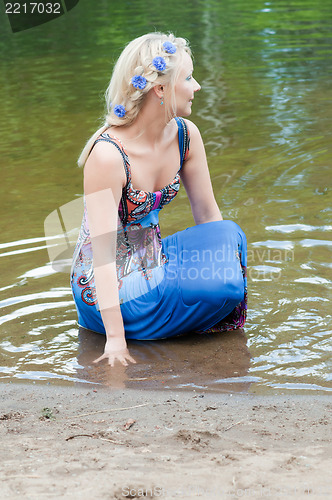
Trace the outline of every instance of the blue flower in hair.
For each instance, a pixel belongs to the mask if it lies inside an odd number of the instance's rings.
[[[143,90],[145,87],[147,83],[147,81],[145,77],[144,76],[136,75],[132,77],[131,82],[133,86],[137,89]]]
[[[152,63],[158,71],[164,71],[166,67],[166,63],[164,58],[160,56],[156,56],[152,61]]]
[[[114,114],[119,117],[121,118],[125,116],[126,111],[124,106],[122,105],[117,105],[115,106],[114,107]]]
[[[176,51],[176,46],[172,43],[168,41],[167,41],[163,43],[163,47],[166,52],[170,54],[174,54]]]

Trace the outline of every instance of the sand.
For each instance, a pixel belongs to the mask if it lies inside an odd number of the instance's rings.
[[[267,498],[332,499],[331,458],[331,414],[332,402],[329,396],[260,396],[248,394],[220,394],[166,390],[156,391],[125,389],[113,389],[93,385],[63,386],[35,384],[1,384],[0,388],[1,470],[1,499],[114,499],[137,498],[188,499],[196,498],[205,499]]]

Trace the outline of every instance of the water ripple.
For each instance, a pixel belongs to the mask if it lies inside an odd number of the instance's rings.
[[[124,369],[122,386],[146,386],[220,390],[229,384],[237,390],[270,391],[331,391],[331,246],[330,167],[332,154],[330,137],[331,69],[331,27],[332,13],[329,3],[317,2],[314,7],[304,0],[259,3],[234,0],[227,2],[182,2],[161,11],[157,4],[149,6],[156,23],[174,26],[174,30],[192,40],[195,54],[195,75],[203,88],[195,97],[191,119],[199,126],[205,143],[216,200],[225,218],[234,219],[246,232],[248,239],[248,275],[249,309],[245,331],[196,339],[136,344],[131,342],[130,350],[141,359],[135,368]],[[69,276],[52,267],[46,249],[57,245],[62,235],[45,238],[43,234],[44,221],[48,214],[80,196],[82,189],[82,172],[75,168],[76,158],[102,110],[99,96],[106,87],[111,61],[129,39],[126,29],[110,36],[109,18],[113,15],[111,2],[86,2],[85,9],[73,9],[72,14],[63,18],[63,37],[48,36],[53,24],[26,32],[25,44],[3,30],[0,41],[3,62],[0,77],[4,109],[0,116],[1,137],[0,154],[7,168],[2,180],[3,221],[1,251],[0,350],[2,359],[1,380],[22,380],[116,384],[106,367],[92,365],[92,360],[102,352],[104,336],[78,334],[77,317],[69,286]],[[161,225],[163,236],[194,224],[185,192],[180,190],[178,199],[161,212]],[[146,30],[146,20],[143,15],[131,28],[132,38]],[[127,20],[126,3],[118,2],[116,15]],[[19,134],[22,116],[29,116],[29,127]],[[72,30],[73,20],[77,25],[89,27],[89,37],[85,36],[86,30]],[[144,0],[137,0],[144,13]]]

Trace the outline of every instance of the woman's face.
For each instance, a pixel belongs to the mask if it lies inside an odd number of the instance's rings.
[[[192,60],[189,54],[185,53],[183,58],[182,65],[179,75],[174,88],[175,92],[176,114],[178,116],[189,116],[191,113],[191,108],[194,97],[195,92],[201,88],[197,81],[192,77],[193,69],[193,65]]]

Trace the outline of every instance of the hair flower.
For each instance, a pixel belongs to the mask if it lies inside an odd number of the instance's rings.
[[[166,67],[166,63],[164,58],[160,56],[156,56],[152,61],[152,63],[158,71],[164,71]]]
[[[174,54],[176,51],[176,46],[172,43],[168,41],[167,41],[163,43],[163,47],[166,52],[170,54]]]
[[[121,118],[125,116],[126,111],[124,106],[122,105],[115,105],[114,108],[114,114],[119,117]]]
[[[137,89],[143,90],[145,87],[147,83],[146,77],[138,75],[134,75],[131,80],[132,85]]]

